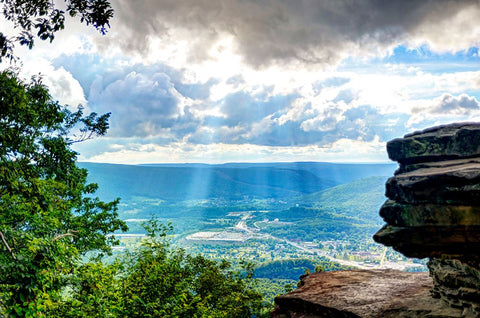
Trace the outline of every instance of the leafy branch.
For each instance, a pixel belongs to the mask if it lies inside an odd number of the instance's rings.
[[[0,4],[4,4],[2,12],[7,21],[11,22],[14,28],[19,30],[18,35],[9,37],[0,31],[0,62],[4,59],[12,61],[15,57],[13,52],[15,43],[26,46],[30,49],[34,48],[35,39],[54,41],[55,33],[65,28],[65,24],[66,16],[75,17],[79,17],[81,23],[92,26],[102,34],[106,34],[107,30],[110,26],[110,20],[113,16],[113,10],[108,0],[64,0],[66,4],[66,10],[61,10],[56,7],[55,1],[51,0],[0,0]]]

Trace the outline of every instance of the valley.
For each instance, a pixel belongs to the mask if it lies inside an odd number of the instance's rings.
[[[400,254],[375,243],[371,237],[384,224],[377,212],[385,200],[384,185],[388,175],[393,174],[394,165],[375,165],[291,164],[282,163],[269,167],[264,164],[236,165],[227,168],[215,166],[187,167],[128,166],[97,164],[84,164],[90,172],[91,180],[99,184],[99,195],[109,200],[120,197],[119,216],[127,222],[130,230],[126,233],[118,233],[121,244],[115,248],[119,251],[135,247],[145,234],[141,223],[153,218],[174,225],[174,232],[170,237],[172,245],[192,254],[200,254],[214,260],[226,259],[235,267],[246,261],[253,263],[256,268],[256,277],[262,282],[265,294],[283,293],[285,285],[295,286],[299,276],[309,271],[322,270],[389,268],[407,271],[426,271],[425,260],[407,259]],[[174,189],[188,185],[192,190],[191,194],[181,199]]]
[[[296,249],[291,256],[304,257],[307,255],[314,255],[326,258],[332,262],[337,263],[343,266],[359,268],[360,269],[385,268],[401,270],[422,270],[424,266],[419,266],[419,263],[414,263],[410,260],[394,259],[387,259],[386,254],[387,248],[383,246],[383,251],[379,252],[377,248],[375,252],[351,250],[342,249],[344,255],[358,256],[351,259],[343,257],[336,251],[336,246],[342,245],[342,241],[326,241],[312,242],[292,241],[286,238],[276,237],[267,233],[262,233],[258,224],[262,223],[271,224],[282,224],[287,225],[293,223],[287,222],[282,222],[277,219],[270,221],[266,219],[259,221],[250,220],[254,227],[247,226],[247,220],[254,218],[250,210],[245,212],[232,212],[228,215],[241,217],[234,227],[227,228],[220,232],[197,232],[189,235],[184,239],[200,244],[205,244],[217,242],[244,242],[249,239],[286,245],[289,245]],[[333,246],[332,250],[323,246]],[[265,214],[269,211],[261,211]],[[366,242],[370,241],[366,238]]]

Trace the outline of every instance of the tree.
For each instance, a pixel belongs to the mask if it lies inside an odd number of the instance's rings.
[[[0,311],[11,316],[28,316],[39,315],[60,297],[60,292],[77,264],[80,257],[89,251],[96,250],[108,252],[111,244],[115,242],[114,238],[105,235],[119,229],[127,230],[125,223],[117,218],[117,201],[104,203],[94,196],[97,186],[87,183],[87,171],[76,166],[77,154],[70,148],[73,143],[102,135],[107,131],[109,114],[99,116],[95,112],[85,117],[81,108],[73,112],[53,101],[46,88],[38,77],[27,84],[20,81],[13,72],[0,72],[0,281]]]
[[[149,221],[146,227],[149,235],[136,250],[126,254],[114,264],[88,263],[81,271],[72,287],[71,297],[50,312],[49,317],[157,317],[228,318],[244,318],[270,316],[261,294],[253,290],[255,283],[252,264],[244,264],[243,271],[233,271],[227,261],[216,262],[199,255],[195,256],[187,254],[181,249],[170,248],[167,234],[173,229],[156,221]]]
[[[3,14],[6,19],[12,23],[15,29],[19,29],[19,33],[16,36],[10,37],[0,31],[0,62],[4,59],[14,59],[13,49],[16,42],[31,48],[34,46],[35,38],[46,40],[53,41],[56,32],[65,28],[65,18],[66,13],[72,17],[79,17],[81,22],[91,25],[103,34],[105,34],[109,26],[109,22],[113,15],[113,10],[108,0],[64,0],[66,5],[65,10],[60,10],[53,0],[0,0],[3,5]]]
[[[260,315],[263,308],[263,296],[254,290],[253,265],[245,263],[243,267],[243,272],[238,272],[231,269],[227,261],[216,262],[199,255],[194,256],[187,254],[181,249],[170,249],[167,235],[173,228],[151,220],[146,227],[149,234],[149,239],[145,240],[140,248],[131,255],[125,271],[127,275],[122,282],[122,291],[125,317],[139,316],[144,317],[153,317],[246,318]]]

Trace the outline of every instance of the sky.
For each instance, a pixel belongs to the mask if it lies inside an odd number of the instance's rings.
[[[368,0],[361,1],[337,0],[111,0],[115,15],[105,37],[74,20],[68,20],[65,31],[59,32],[52,44],[38,41],[32,50],[17,48],[25,78],[41,73],[55,100],[74,108],[81,103],[86,110],[102,114],[111,111],[110,130],[106,136],[74,145],[81,161],[134,164],[157,163],[291,162],[297,161],[350,162],[387,162],[386,142],[410,132],[437,125],[463,121],[480,121],[480,5],[479,1],[418,0],[398,1]],[[0,21],[3,30],[11,27],[4,21]]]

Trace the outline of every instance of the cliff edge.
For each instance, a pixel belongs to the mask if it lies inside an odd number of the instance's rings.
[[[327,317],[331,318],[346,317],[352,318],[365,317],[464,317],[463,310],[451,307],[440,299],[433,299],[430,292],[433,287],[432,280],[427,272],[417,273],[410,273],[393,270],[351,270],[331,272],[315,273],[301,277],[303,286],[285,295],[278,296],[275,300],[277,306],[273,314],[274,318],[310,318]]]
[[[388,199],[380,210],[380,214],[387,224],[373,236],[377,242],[391,247],[409,257],[428,258],[429,273],[406,273],[388,270],[350,271],[313,274],[302,278],[304,286],[288,294],[277,297],[275,301],[277,306],[273,318],[355,317],[480,317],[480,123],[457,123],[449,125],[435,127],[413,133],[387,143],[387,151],[390,158],[399,163],[399,168],[386,184],[386,195]]]

